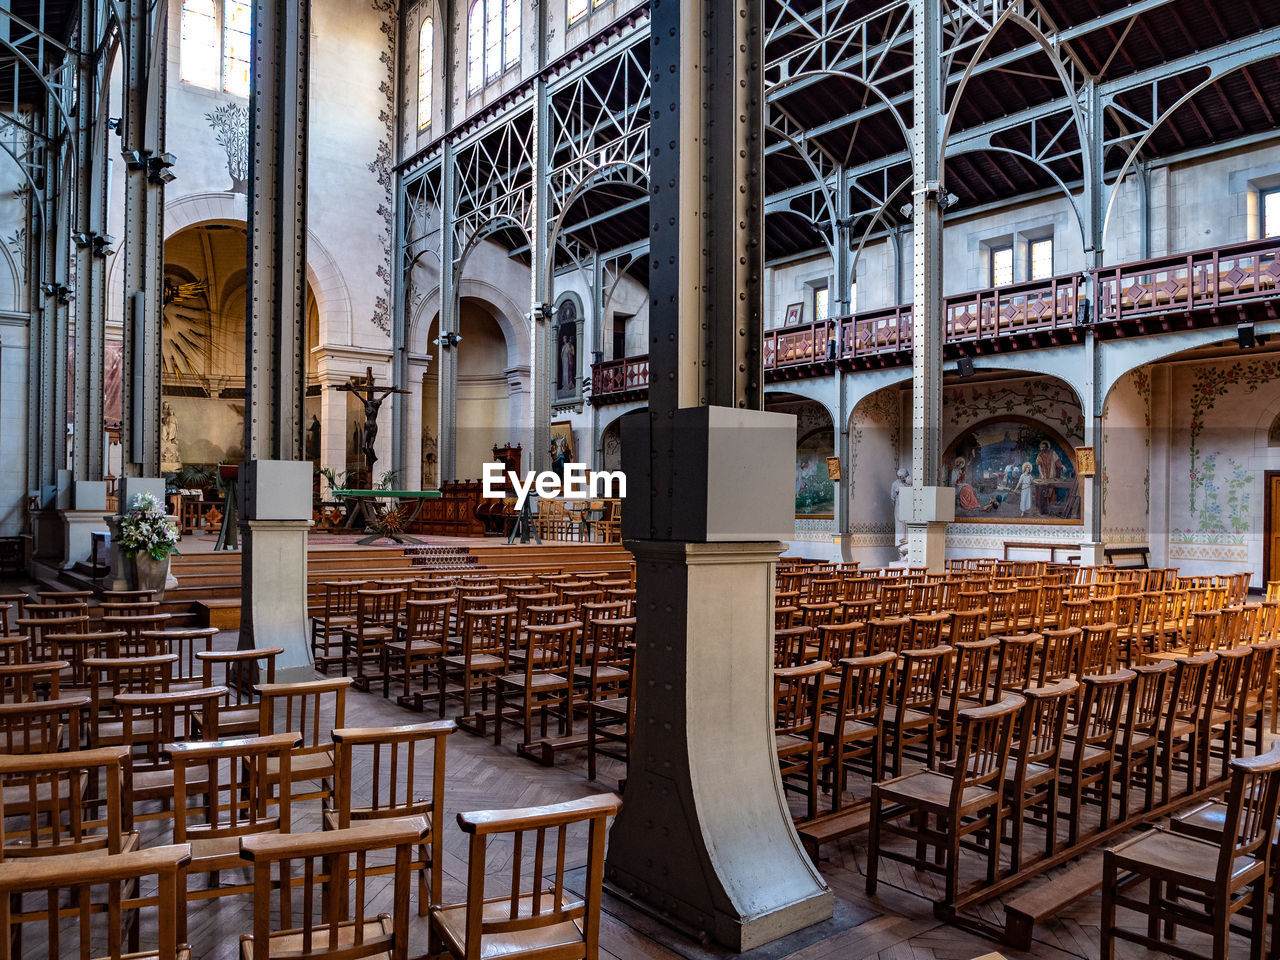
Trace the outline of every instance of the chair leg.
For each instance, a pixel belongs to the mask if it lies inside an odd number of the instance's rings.
[[[1114,960],[1115,900],[1115,888],[1117,880],[1117,870],[1114,860],[1104,853],[1104,878],[1102,890],[1102,898],[1100,960]]]
[[[876,892],[878,876],[879,837],[881,813],[881,800],[878,787],[873,784],[871,801],[872,813],[870,818],[868,838],[868,854],[865,892],[870,896],[874,896]]]

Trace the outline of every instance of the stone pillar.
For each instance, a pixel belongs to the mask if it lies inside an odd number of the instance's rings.
[[[832,896],[798,841],[779,779],[771,717],[773,563],[793,528],[795,418],[763,412],[763,0],[653,0],[651,7],[652,129],[650,227],[651,388],[649,410],[623,418],[623,454],[629,492],[622,535],[637,559],[636,712],[625,804],[611,831],[606,877],[678,924],[693,929],[737,951],[750,949],[832,916]]]
[[[531,459],[533,437],[528,421],[528,413],[530,401],[530,368],[526,366],[509,367],[504,371],[509,389],[509,421],[511,425],[510,436],[508,442],[521,444],[525,454],[522,460],[522,469],[531,470],[536,460]]]

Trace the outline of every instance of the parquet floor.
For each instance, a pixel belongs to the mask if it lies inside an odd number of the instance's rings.
[[[827,938],[790,949],[783,944],[759,952],[770,960],[854,960],[876,957],[886,960],[964,960],[997,950],[1010,958],[1098,958],[1100,896],[1086,897],[1037,930],[1035,948],[1029,953],[1014,952],[978,935],[934,918],[930,900],[936,888],[936,878],[884,860],[877,897],[865,895],[866,840],[864,834],[824,847],[819,869],[834,892],[867,919]],[[446,771],[446,831],[444,863],[444,898],[455,903],[463,898],[467,844],[454,819],[458,811],[531,805],[579,797],[616,788],[622,764],[602,760],[600,780],[592,783],[585,777],[585,751],[563,754],[555,768],[543,768],[517,756],[511,739],[502,745],[459,731],[449,738]],[[637,923],[634,910],[607,896],[602,924],[602,957],[620,960],[701,960],[732,955],[656,929],[651,921]],[[250,930],[253,906],[249,897],[229,897],[191,904],[188,934],[195,960],[228,960],[239,955],[239,935]],[[371,726],[413,722],[435,718],[434,703],[424,715],[404,710],[377,694],[353,691],[348,692],[346,726]],[[320,801],[308,801],[294,805],[294,831],[320,829]],[[162,821],[144,825],[144,844],[167,842],[167,824]],[[426,922],[415,915],[411,925],[414,952],[426,952]],[[1001,903],[998,899],[972,913],[1002,923]],[[509,860],[500,849],[489,863],[491,879],[509,869]],[[1116,954],[1122,958],[1161,956],[1120,943]],[[379,878],[376,905],[390,902],[389,878]],[[579,867],[585,860],[582,843],[570,847],[568,863]],[[1184,932],[1179,941],[1186,946],[1207,945],[1207,938]],[[1247,956],[1247,942],[1236,939],[1231,956]],[[245,882],[250,875],[222,874],[223,884]],[[235,644],[233,634],[220,635],[218,646]],[[1142,922],[1130,914],[1126,920],[1137,929]],[[424,779],[429,760],[422,760]]]

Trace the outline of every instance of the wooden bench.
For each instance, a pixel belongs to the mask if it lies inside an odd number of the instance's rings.
[[[1103,863],[1100,857],[1080,863],[1062,875],[1022,893],[1004,904],[1006,918],[1005,943],[1018,950],[1031,950],[1034,925],[1052,916],[1071,903],[1100,889],[1103,881]]]
[[[1060,550],[1069,551],[1078,551],[1080,548],[1079,544],[1075,544],[1052,541],[1002,541],[1003,551],[1003,558],[1006,562],[1010,559],[1009,554],[1011,550],[1044,550],[1049,552],[1050,562],[1056,562],[1056,552]]]
[[[858,806],[853,806],[797,824],[796,829],[808,854],[816,863],[822,845],[867,829],[870,823],[871,810],[870,805],[865,803]]]
[[[1134,564],[1127,564],[1123,566],[1138,569],[1147,569],[1150,565],[1150,552],[1149,547],[1140,545],[1109,547],[1104,548],[1104,553],[1109,563],[1114,563],[1116,559],[1138,558],[1141,562]]]

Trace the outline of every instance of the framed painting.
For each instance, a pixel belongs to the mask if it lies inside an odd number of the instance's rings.
[[[581,302],[574,293],[565,293],[557,302],[554,315],[552,357],[553,368],[553,399],[557,406],[572,406],[582,401],[582,381],[579,364],[582,346],[583,310]]]
[[[551,458],[553,462],[560,460],[565,463],[571,463],[576,462],[572,425],[569,421],[552,422],[550,426],[551,440]],[[554,469],[560,472],[559,468],[553,466]]]
[[[787,306],[784,318],[784,326],[788,327],[800,325],[803,321],[804,303],[798,302]]]
[[[1047,524],[1078,524],[1082,522],[1081,491],[1074,450],[1054,429],[1031,419],[1004,416],[983,421],[959,434],[943,456],[948,484],[956,489],[956,521],[973,522]]]

